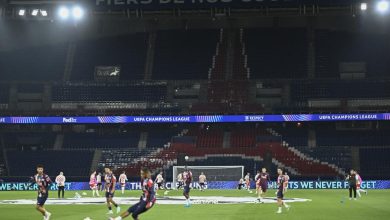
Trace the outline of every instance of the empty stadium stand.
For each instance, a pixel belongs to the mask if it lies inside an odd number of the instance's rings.
[[[378,179],[385,179],[390,178],[390,164],[388,163],[388,159],[390,155],[390,148],[386,147],[388,148],[361,148],[360,151],[360,172],[362,176],[365,176]]]
[[[366,63],[367,69],[367,76],[371,77],[386,76],[389,68],[389,57],[385,54],[388,54],[389,48],[387,41],[388,36],[385,34],[377,34],[369,33],[371,34],[356,32],[352,33],[352,32],[333,30],[317,30],[315,35],[316,59],[316,70],[318,78],[338,77],[340,72],[339,67],[340,62],[362,62]]]
[[[68,43],[60,43],[60,44],[26,47],[9,51],[0,51],[0,80],[23,80],[46,81],[54,80],[58,81],[62,79],[65,67],[65,61]]]
[[[64,142],[63,147],[65,148],[78,149],[105,149],[114,148],[112,149],[119,148],[137,148],[140,137],[140,133],[136,131],[130,131],[122,134],[118,134],[102,133],[103,134],[95,133],[75,133],[65,134]]]
[[[93,152],[88,150],[82,151],[67,151],[63,150],[59,151],[19,151],[11,150],[6,152],[9,169],[9,176],[24,176],[26,177],[34,175],[36,172],[36,165],[41,164],[45,166],[45,172],[51,176],[53,180],[55,176],[61,171],[63,171],[65,175],[70,176],[77,177],[85,177],[89,175],[91,165],[93,156]]]
[[[306,76],[307,70],[307,35],[305,29],[293,28],[292,29],[286,28],[253,28],[244,30],[244,40],[248,57],[248,66],[251,70],[251,79],[276,78],[302,78]]]
[[[218,39],[218,30],[208,29],[204,30],[174,30],[158,31],[157,33],[153,73],[152,78],[159,80],[182,80],[207,79],[211,61],[213,56]]]
[[[70,80],[75,81],[81,80],[88,81],[92,81],[94,78],[95,66],[120,66],[121,70],[120,80],[132,80],[143,79],[145,67],[146,53],[148,34],[146,33],[135,33],[137,34],[105,37],[97,39],[93,39],[76,42],[76,49],[72,74]]]
[[[108,102],[117,101],[143,102],[147,101],[152,102],[157,102],[164,101],[166,96],[167,91],[167,87],[165,83],[153,83],[149,84],[145,83],[133,83],[135,84],[117,83],[112,84],[98,83],[83,84],[73,83],[69,83],[67,84],[61,84],[53,86],[53,93],[52,97],[53,101],[58,102],[67,102],[71,101],[78,102],[97,102],[104,101]]]

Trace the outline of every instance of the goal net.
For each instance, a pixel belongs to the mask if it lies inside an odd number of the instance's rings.
[[[197,183],[198,179],[202,171],[206,176],[208,181],[237,181],[241,178],[243,177],[244,171],[244,166],[188,166],[187,168],[192,172],[193,176],[193,181]],[[185,169],[185,166],[173,166],[173,186],[177,186],[177,177],[179,173],[183,173]]]

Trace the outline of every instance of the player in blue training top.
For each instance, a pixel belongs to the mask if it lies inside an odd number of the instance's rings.
[[[155,192],[153,179],[152,181],[151,177],[151,173],[149,169],[147,168],[142,168],[140,172],[141,176],[141,181],[143,193],[141,197],[140,196],[140,201],[129,208],[126,212],[122,213],[119,217],[114,218],[110,218],[110,220],[122,220],[122,219],[127,217],[131,214],[134,220],[139,220],[138,216],[143,213],[147,211],[153,207],[156,201],[156,197]]]
[[[47,199],[48,199],[48,195],[49,187],[52,182],[50,178],[47,174],[44,173],[44,169],[43,165],[37,165],[36,170],[37,168],[37,173],[33,178],[38,187],[38,194],[36,208],[43,216],[43,220],[49,220],[51,215],[51,213],[45,210],[44,205]]]
[[[186,202],[185,207],[190,207],[190,194],[189,196],[190,190],[190,186],[192,182],[193,176],[192,177],[192,172],[188,169],[186,167],[186,169],[183,173],[184,187],[183,194],[186,199]]]

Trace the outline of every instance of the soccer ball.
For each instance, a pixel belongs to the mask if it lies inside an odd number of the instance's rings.
[[[84,218],[84,220],[93,220],[89,217],[85,217],[87,218]]]
[[[188,160],[189,158],[189,156],[185,156],[185,160]]]

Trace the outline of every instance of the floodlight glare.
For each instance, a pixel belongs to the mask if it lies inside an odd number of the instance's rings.
[[[377,9],[378,11],[383,13],[388,11],[389,9],[389,2],[384,0],[380,1],[377,3]]]
[[[37,16],[39,11],[38,9],[33,9],[31,15],[33,16]]]
[[[47,15],[48,17],[48,14],[46,10],[40,10],[42,16],[46,17]]]
[[[63,19],[67,19],[69,16],[69,9],[65,7],[61,7],[58,12],[59,17]]]
[[[20,9],[18,13],[19,16],[24,16],[26,11],[25,9]]]
[[[83,17],[84,13],[83,9],[81,7],[77,6],[75,6],[72,10],[72,14],[75,19],[81,19]]]
[[[362,11],[366,11],[368,7],[367,4],[368,3],[361,3],[360,8]]]

